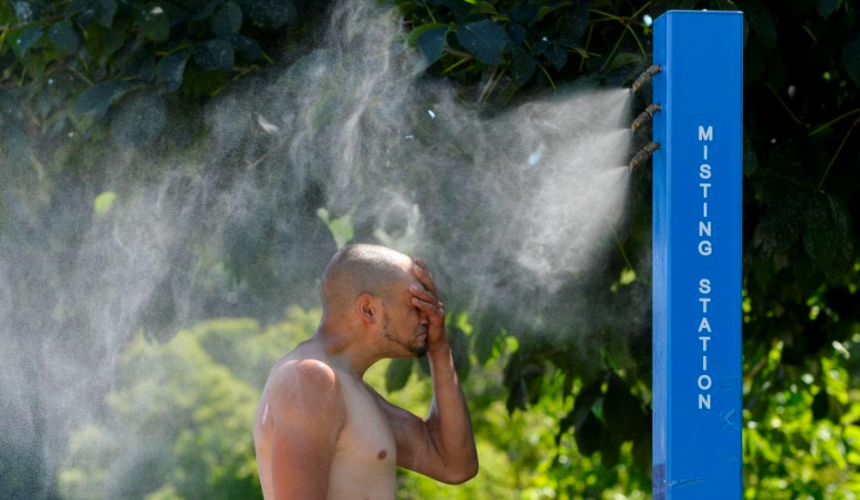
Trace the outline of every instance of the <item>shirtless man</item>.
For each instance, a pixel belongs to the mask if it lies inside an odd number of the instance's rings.
[[[457,378],[445,329],[445,311],[426,263],[390,249],[374,245],[357,244],[344,247],[328,263],[319,286],[323,307],[322,319],[315,334],[277,362],[271,372],[255,414],[253,430],[259,474],[266,500],[363,499],[394,499],[396,495],[396,466],[404,467],[449,484],[463,483],[478,473],[478,459],[467,405]],[[422,355],[429,357],[435,394],[426,420],[388,402],[362,379],[366,370],[379,359]]]

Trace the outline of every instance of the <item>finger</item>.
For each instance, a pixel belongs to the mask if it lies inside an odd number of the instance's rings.
[[[413,272],[419,279],[424,285],[427,290],[436,295],[436,287],[434,282],[432,278],[432,274],[427,270],[423,268],[418,265],[413,265]]]
[[[431,303],[417,298],[418,297],[413,297],[412,302],[415,306],[429,313],[438,314],[444,314],[444,308],[435,306]]]
[[[435,303],[440,302],[436,296],[425,289],[417,285],[410,285],[410,291],[418,298],[431,303]]]

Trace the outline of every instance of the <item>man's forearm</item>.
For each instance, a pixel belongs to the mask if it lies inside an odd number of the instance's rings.
[[[434,389],[434,397],[428,418],[428,426],[441,457],[447,466],[463,470],[471,477],[477,472],[477,455],[468,407],[455,370],[450,346],[447,341],[436,346],[432,346],[428,351]]]

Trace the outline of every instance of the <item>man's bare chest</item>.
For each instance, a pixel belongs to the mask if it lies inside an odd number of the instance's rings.
[[[338,439],[337,446],[336,460],[343,459],[357,465],[362,464],[376,468],[393,468],[396,463],[396,444],[393,432],[388,418],[374,397],[363,384],[350,383],[344,385],[347,414],[345,425]]]

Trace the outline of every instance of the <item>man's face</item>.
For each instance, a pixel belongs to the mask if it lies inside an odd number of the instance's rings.
[[[410,285],[414,284],[419,286],[423,289],[421,282],[416,278],[411,269],[412,265],[411,261],[405,268],[408,273],[400,282],[392,286],[390,299],[384,301],[385,307],[383,314],[382,335],[389,343],[394,345],[392,356],[423,356],[427,350],[427,337],[429,321],[426,313],[415,307],[411,300],[414,295],[409,289]]]

